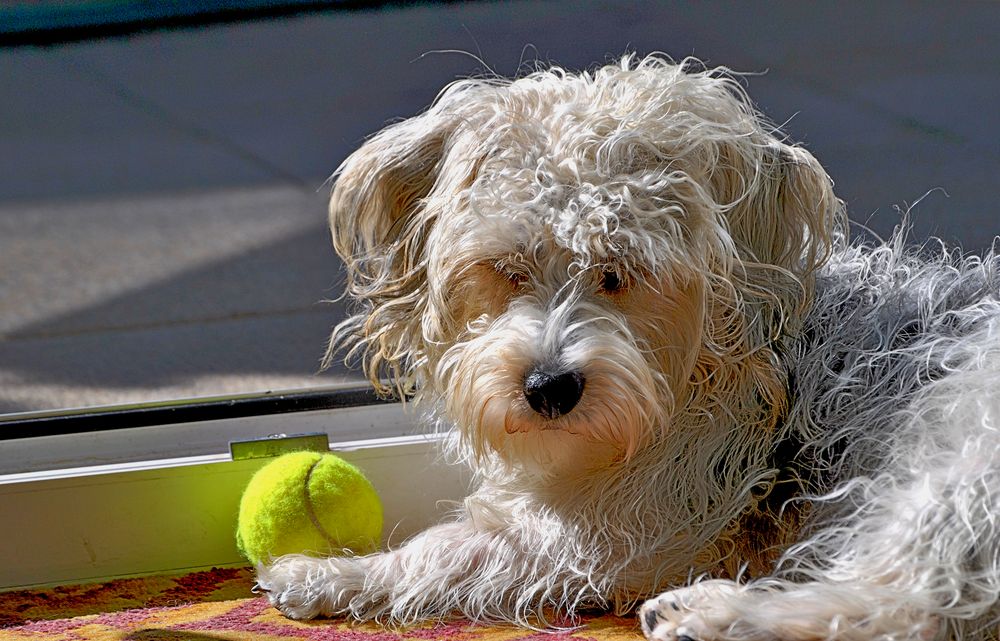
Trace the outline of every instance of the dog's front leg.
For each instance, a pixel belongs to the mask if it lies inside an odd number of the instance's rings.
[[[359,557],[314,558],[302,555],[285,555],[258,569],[258,586],[268,596],[272,604],[290,618],[299,619],[344,615],[356,618],[407,623],[466,610],[469,604],[461,598],[470,596],[455,586],[477,572],[486,549],[495,548],[494,535],[476,531],[468,520],[434,526],[418,535],[396,550]]]

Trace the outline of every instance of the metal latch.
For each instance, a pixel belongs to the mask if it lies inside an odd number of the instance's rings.
[[[230,441],[229,446],[231,458],[235,461],[249,459],[274,457],[291,452],[306,451],[329,452],[329,439],[327,434],[323,432],[313,432],[300,434],[273,434],[263,438],[234,441]]]

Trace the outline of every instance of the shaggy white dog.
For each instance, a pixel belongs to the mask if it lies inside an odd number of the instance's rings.
[[[996,638],[1000,571],[1000,282],[996,260],[907,252],[897,238],[877,247],[847,242],[844,212],[821,165],[765,121],[727,70],[627,57],[620,63],[577,75],[553,68],[516,80],[464,80],[450,85],[426,113],[389,127],[368,141],[341,166],[330,206],[334,244],[347,265],[348,291],[361,308],[335,330],[332,348],[349,344],[377,388],[416,398],[442,427],[454,428],[454,449],[476,471],[477,487],[451,522],[431,528],[395,550],[362,557],[318,559],[292,554],[259,569],[259,584],[281,611],[296,618],[343,614],[397,624],[452,615],[541,625],[589,606],[627,611],[649,597],[639,616],[646,635],[658,639],[893,639]]]

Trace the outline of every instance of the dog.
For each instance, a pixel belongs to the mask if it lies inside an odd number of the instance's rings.
[[[330,204],[333,243],[346,266],[347,292],[359,307],[335,329],[328,358],[343,348],[360,361],[376,390],[415,399],[437,427],[452,434],[450,451],[474,470],[475,488],[453,518],[384,553],[321,559],[289,554],[258,568],[258,584],[280,611],[293,618],[342,615],[400,625],[455,615],[546,628],[590,608],[636,611],[649,639],[707,641],[997,638],[1000,586],[1000,279],[997,256],[972,257],[947,249],[907,249],[902,231],[880,242],[850,240],[845,209],[821,163],[758,113],[735,73],[686,60],[629,57],[579,74],[552,67],[515,79],[465,79],[449,85],[426,112],[381,130],[340,166]]]

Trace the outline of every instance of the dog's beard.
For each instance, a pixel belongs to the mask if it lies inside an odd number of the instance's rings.
[[[503,314],[491,321],[481,320],[470,323],[466,339],[448,349],[438,363],[436,382],[448,420],[458,426],[463,444],[475,460],[498,457],[506,464],[538,474],[564,476],[571,471],[582,472],[630,458],[650,436],[674,404],[669,384],[648,362],[624,319],[595,304],[571,298],[547,310],[527,300],[514,302]],[[555,362],[565,370],[580,371],[586,379],[582,396],[573,410],[555,418],[546,418],[531,408],[522,390],[526,374],[538,364]]]

